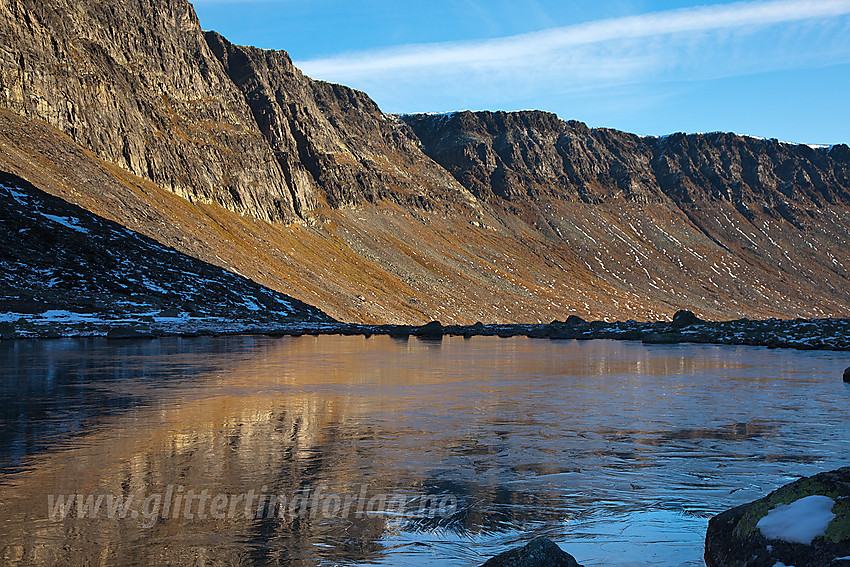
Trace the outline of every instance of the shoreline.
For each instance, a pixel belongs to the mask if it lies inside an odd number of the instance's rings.
[[[386,335],[399,340],[406,340],[410,337],[435,341],[447,336],[493,336],[504,338],[523,336],[530,338],[556,340],[587,340],[600,339],[638,341],[648,344],[709,344],[787,348],[801,350],[850,351],[850,319],[738,320],[718,322],[702,321],[689,312],[679,311],[672,322],[602,321],[587,321],[572,315],[567,320],[541,324],[503,324],[443,325],[436,321],[423,325],[371,325],[335,322],[244,322],[209,319],[170,321],[112,321],[55,323],[39,326],[27,321],[24,326],[5,321],[0,324],[0,337],[4,340],[22,340],[67,338],[148,339],[173,336],[186,337],[236,335],[259,335],[275,337],[313,335],[337,335],[360,336]]]

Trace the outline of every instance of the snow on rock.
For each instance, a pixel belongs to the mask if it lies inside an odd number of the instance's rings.
[[[44,213],[39,213],[44,217],[56,223],[76,231],[85,234],[89,234],[89,230],[79,225],[78,219],[48,214]]]
[[[836,516],[831,511],[835,504],[834,500],[828,497],[819,495],[814,495],[801,498],[790,504],[784,505],[778,505],[759,521],[756,525],[767,539],[777,539],[792,543],[798,543],[810,545],[815,538],[824,535],[829,524]]]

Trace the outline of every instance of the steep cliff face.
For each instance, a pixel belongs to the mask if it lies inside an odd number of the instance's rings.
[[[579,122],[562,120],[553,114],[539,111],[461,113],[443,115],[410,115],[403,117],[421,140],[427,153],[447,169],[463,184],[485,201],[495,196],[511,201],[522,201],[542,193],[563,200],[599,203],[620,196],[635,202],[660,203],[670,199],[677,203],[724,200],[732,202],[777,206],[789,201],[818,207],[837,203],[850,204],[850,149],[844,145],[816,148],[723,133],[691,135],[678,134],[661,138],[642,137],[610,129],[591,129]]]
[[[207,42],[236,86],[243,92],[259,127],[273,149],[277,159],[295,191],[295,205],[299,212],[315,208],[320,201],[333,207],[350,206],[387,199],[403,204],[433,208],[445,200],[456,203],[466,199],[465,191],[447,172],[422,153],[417,140],[407,125],[396,117],[384,114],[366,94],[347,87],[308,79],[296,68],[286,53],[233,45],[216,32],[206,32]]]
[[[48,3],[37,0],[3,0],[0,4],[0,105],[28,118],[46,121],[105,159],[187,198],[220,204],[234,211],[278,222],[294,219],[293,192],[239,92],[208,48],[192,6],[184,0],[141,0],[136,2],[60,0]]]
[[[516,218],[572,251],[573,262],[593,268],[597,280],[605,281],[618,291],[610,294],[613,304],[634,307],[633,293],[655,303],[693,302],[696,309],[715,313],[764,305],[794,311],[814,297],[834,297],[839,304],[847,300],[848,268],[847,246],[850,240],[850,151],[846,145],[816,148],[727,134],[675,135],[662,138],[642,137],[607,129],[591,129],[578,122],[566,122],[549,113],[531,111],[514,113],[464,112],[447,115],[414,115],[403,117],[423,143],[424,150],[481,199],[486,201],[506,219]]]

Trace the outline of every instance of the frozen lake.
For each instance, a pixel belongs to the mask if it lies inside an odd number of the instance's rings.
[[[306,336],[295,338],[231,337],[137,341],[73,340],[1,342],[0,351],[0,559],[10,564],[239,565],[443,565],[471,567],[533,535],[547,535],[586,566],[702,565],[704,532],[710,515],[757,498],[794,479],[846,465],[850,452],[849,387],[840,378],[850,361],[846,353],[699,345],[648,345],[626,342],[447,337],[439,342],[371,337]]]

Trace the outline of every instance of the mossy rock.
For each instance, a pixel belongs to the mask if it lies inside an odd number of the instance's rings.
[[[720,514],[710,520],[706,540],[705,560],[708,567],[772,567],[779,562],[788,565],[804,565],[808,567],[834,567],[836,558],[850,556],[850,466],[798,480],[775,491],[764,498]],[[817,538],[809,545],[765,538],[757,526],[758,522],[777,506],[790,504],[802,498],[815,495],[826,496],[836,501],[831,511],[835,516],[829,524],[824,535]]]

